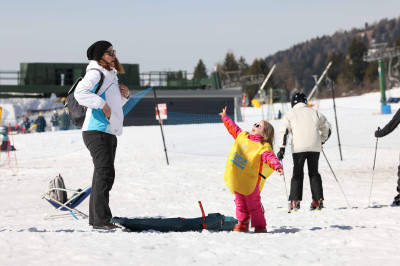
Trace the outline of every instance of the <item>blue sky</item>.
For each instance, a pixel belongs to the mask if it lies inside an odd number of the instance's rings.
[[[16,0],[2,2],[0,12],[0,49],[2,53],[0,63],[0,70],[19,70],[20,62],[87,62],[86,50],[93,42],[103,39],[110,41],[117,51],[117,55],[122,63],[139,63],[141,72],[168,70],[176,71],[181,70],[192,72],[200,58],[210,71],[216,63],[222,62],[227,52],[233,52],[238,59],[242,55],[250,65],[255,58],[263,58],[278,51],[287,49],[294,45],[319,36],[330,35],[339,30],[349,30],[355,27],[362,28],[366,22],[371,24],[385,18],[396,18],[400,16],[400,0],[375,1],[367,0],[338,0],[334,1],[316,0],[288,0],[284,1],[256,0],[239,1],[235,0],[204,0],[200,1],[154,0],[143,1],[130,0],[108,1],[77,0],[61,1],[52,0],[20,1]]]

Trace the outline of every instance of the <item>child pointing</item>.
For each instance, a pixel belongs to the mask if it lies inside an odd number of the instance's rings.
[[[233,231],[248,232],[250,220],[255,233],[265,233],[267,232],[263,206],[262,206],[260,194],[266,179],[271,175],[274,170],[283,175],[283,169],[281,164],[273,151],[274,133],[274,129],[271,124],[264,120],[260,121],[253,126],[250,132],[242,131],[226,113],[226,106],[219,115],[220,115],[226,127],[235,140],[230,152],[227,163],[224,178],[227,185],[235,195],[236,212],[236,216],[239,222],[235,227]]]

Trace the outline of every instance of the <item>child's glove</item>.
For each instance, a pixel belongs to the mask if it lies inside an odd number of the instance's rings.
[[[280,150],[277,154],[277,157],[281,162],[284,157],[285,152],[285,148],[280,148]]]

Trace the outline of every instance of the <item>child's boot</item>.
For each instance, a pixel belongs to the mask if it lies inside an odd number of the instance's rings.
[[[267,230],[265,226],[256,226],[254,230],[254,233],[267,233]]]
[[[248,218],[242,221],[239,221],[239,223],[235,225],[234,230],[234,231],[241,232],[248,232],[249,230],[249,228],[250,218]]]

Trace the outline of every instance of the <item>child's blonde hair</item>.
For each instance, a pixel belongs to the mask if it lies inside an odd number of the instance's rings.
[[[271,148],[273,148],[274,140],[274,129],[272,125],[268,122],[264,120],[263,119],[264,124],[263,129],[263,131],[265,135],[263,138],[262,143],[264,143],[266,142],[270,144]]]

